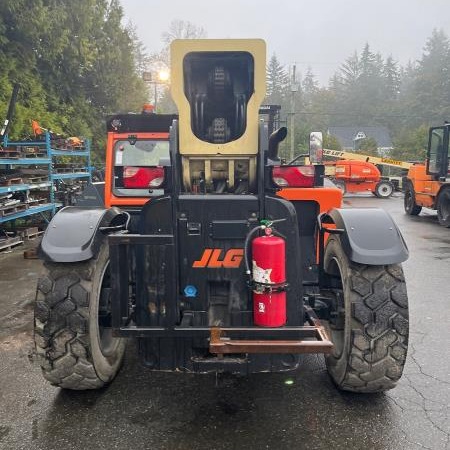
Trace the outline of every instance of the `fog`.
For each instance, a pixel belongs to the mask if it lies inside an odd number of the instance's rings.
[[[391,55],[403,65],[420,57],[426,41],[434,28],[442,29],[450,36],[450,0],[411,0],[407,1],[383,0],[366,1],[362,0],[271,1],[263,0],[230,0],[219,2],[212,0],[175,0],[167,1],[121,0],[126,21],[131,21],[136,27],[138,36],[149,53],[162,49],[161,35],[175,19],[187,21],[205,29],[209,38],[264,38],[268,47],[268,57],[275,53],[281,63],[287,67],[295,62],[300,73],[304,73],[309,65],[321,84],[326,85],[341,63],[355,51],[360,52],[367,42],[372,51],[381,53],[384,58]]]

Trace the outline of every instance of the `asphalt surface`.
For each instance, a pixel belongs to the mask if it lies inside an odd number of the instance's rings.
[[[150,372],[138,365],[133,341],[129,346],[124,366],[112,385],[100,391],[72,392],[52,387],[42,377],[33,356],[32,333],[32,303],[41,266],[39,261],[22,259],[23,246],[10,253],[0,253],[0,449],[242,449],[424,449],[450,449],[450,230],[440,227],[434,214],[430,213],[411,218],[404,215],[401,197],[384,200],[362,196],[344,198],[347,206],[378,206],[389,211],[402,231],[410,249],[410,258],[404,265],[410,304],[410,347],[404,375],[395,389],[384,394],[360,395],[338,392],[328,377],[322,357],[306,356],[299,371],[288,374],[261,374],[243,378],[224,376]]]

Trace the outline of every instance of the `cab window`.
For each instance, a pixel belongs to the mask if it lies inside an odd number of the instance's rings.
[[[115,195],[124,196],[151,196],[160,195],[163,193],[162,189],[152,189],[152,181],[163,173],[163,169],[156,169],[157,166],[164,165],[169,159],[169,142],[162,140],[131,140],[117,140],[114,145],[114,184],[113,188]]]
[[[443,155],[444,133],[444,128],[435,128],[430,131],[430,139],[428,159],[428,169],[429,173],[434,174],[439,174],[441,170],[441,167]]]

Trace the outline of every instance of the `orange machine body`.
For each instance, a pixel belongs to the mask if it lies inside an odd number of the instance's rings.
[[[381,174],[377,167],[373,164],[365,161],[347,160],[340,160],[331,163],[327,163],[327,166],[332,166],[334,169],[334,179],[343,181],[345,184],[345,188],[346,192],[351,193],[362,192],[367,191],[374,192],[377,184],[381,178]]]
[[[108,132],[107,139],[106,164],[105,175],[105,207],[117,206],[124,207],[133,207],[142,206],[149,201],[149,196],[119,196],[114,193],[114,146],[115,142],[128,139],[129,137],[129,133],[122,133]],[[169,139],[169,132],[161,132],[153,133],[144,132],[142,133],[132,133],[138,139],[146,139],[168,141]]]
[[[444,183],[436,180],[434,176],[426,173],[426,164],[415,164],[408,170],[408,177],[414,185],[415,197],[415,201],[417,205],[430,208],[435,209],[437,196],[441,189]]]

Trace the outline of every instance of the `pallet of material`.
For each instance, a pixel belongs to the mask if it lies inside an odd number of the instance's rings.
[[[28,177],[24,178],[24,183],[29,184],[35,184],[42,183],[48,181],[48,176],[26,176]]]
[[[55,168],[55,172],[58,173],[62,174],[63,173],[85,173],[87,172],[86,168],[82,167],[62,167],[58,168]]]
[[[32,240],[38,237],[44,233],[45,232],[38,229],[40,228],[36,227],[30,227],[21,231],[21,235],[23,240]]]
[[[38,205],[47,203],[49,201],[45,198],[39,198],[37,199],[33,199],[29,200],[26,202],[29,207],[34,206],[38,206]]]
[[[7,186],[18,185],[23,184],[23,179],[19,177],[13,177],[15,178],[10,178],[5,180],[1,180],[0,182],[0,186]]]
[[[41,147],[35,146],[37,147],[31,146],[21,146],[16,148],[18,149],[17,150],[21,151],[22,154],[29,154],[42,153],[43,151]]]
[[[29,176],[31,177],[36,176],[48,176],[48,169],[41,169],[34,167],[20,167],[19,169],[15,169],[20,175],[24,177]]]
[[[13,237],[5,239],[0,239],[0,251],[10,250],[14,247],[18,245],[23,244],[23,240],[20,237],[16,236],[18,237]]]
[[[47,154],[48,153],[40,151],[42,152],[31,153],[27,153],[21,155],[23,156],[21,157],[29,159],[38,158],[43,158],[47,157]]]
[[[79,138],[71,137],[73,138],[59,139],[54,140],[53,145],[56,149],[63,151],[82,151],[86,150],[86,148],[84,140]]]
[[[18,159],[21,155],[21,153],[15,149],[0,149],[0,159]]]
[[[18,212],[24,211],[28,209],[28,205],[24,203],[19,203],[19,204],[8,206],[0,207],[0,217],[6,217],[10,215],[14,214]]]

